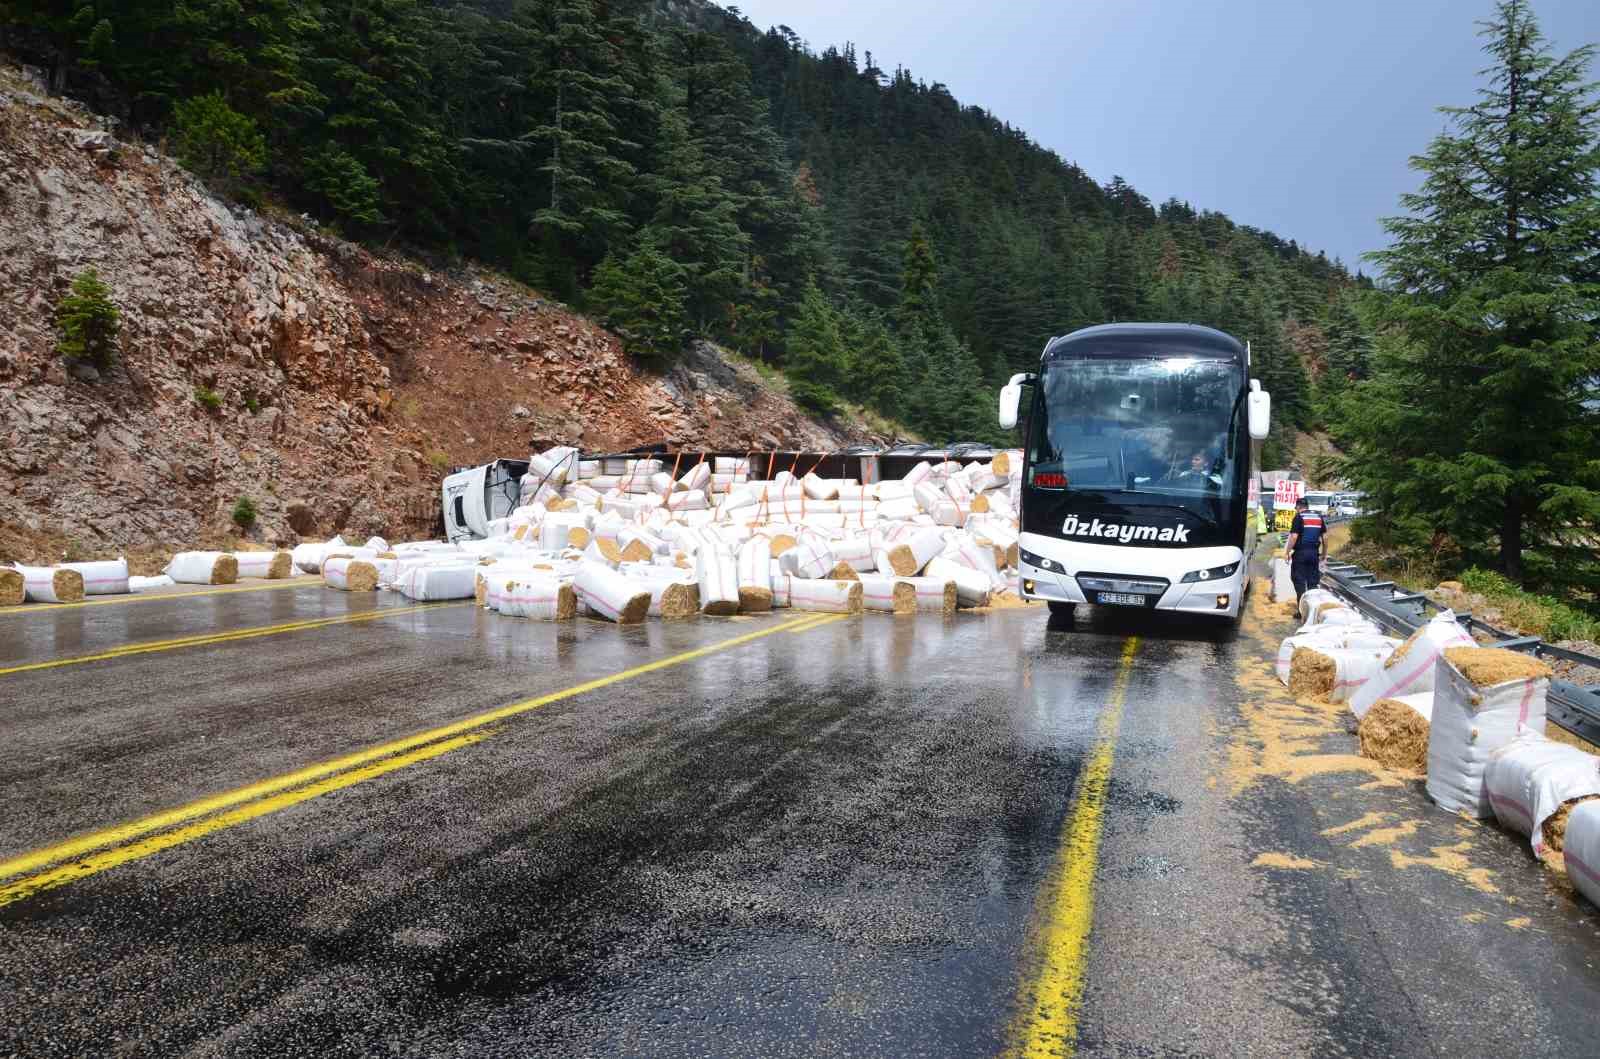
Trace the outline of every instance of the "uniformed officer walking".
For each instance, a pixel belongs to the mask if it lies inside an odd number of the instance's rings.
[[[1320,584],[1321,564],[1326,556],[1326,528],[1323,516],[1310,512],[1307,498],[1301,497],[1296,503],[1296,513],[1292,521],[1284,557],[1289,562],[1291,578],[1297,594],[1297,599]]]

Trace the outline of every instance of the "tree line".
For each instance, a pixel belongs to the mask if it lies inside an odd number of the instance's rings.
[[[801,403],[824,414],[845,402],[875,409],[936,440],[993,438],[993,387],[1034,363],[1047,338],[1089,324],[1120,319],[1167,319],[1213,324],[1252,342],[1258,371],[1282,410],[1268,463],[1286,461],[1288,431],[1311,423],[1314,395],[1306,355],[1360,279],[1319,253],[1174,199],[1156,206],[1119,177],[1103,185],[999,118],[902,69],[887,72],[849,45],[815,51],[785,26],[761,31],[732,8],[622,0],[7,0],[0,4],[0,40],[26,61],[47,65],[56,84],[167,144],[182,161],[231,196],[303,210],[354,238],[487,263],[605,319],[641,358],[670,359],[693,335],[716,339],[785,370]]]

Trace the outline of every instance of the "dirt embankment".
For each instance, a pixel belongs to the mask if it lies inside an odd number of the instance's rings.
[[[438,479],[446,468],[528,453],[531,444],[561,441],[596,450],[667,440],[683,446],[820,448],[869,439],[859,427],[819,425],[745,367],[702,345],[664,376],[642,371],[608,332],[535,292],[484,272],[433,270],[400,257],[382,257],[319,232],[303,220],[274,218],[224,202],[152,147],[120,142],[80,105],[47,96],[16,69],[0,66],[0,559],[49,559],[57,549],[84,555],[163,544],[223,541],[237,498],[249,496],[259,512],[254,539],[281,542],[337,530],[398,535],[427,532],[436,516]],[[115,364],[105,373],[67,365],[55,351],[54,308],[77,274],[91,267],[108,283],[122,319]]]

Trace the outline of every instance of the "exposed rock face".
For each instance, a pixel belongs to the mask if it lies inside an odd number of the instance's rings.
[[[261,537],[285,540],[342,529],[398,536],[428,532],[436,515],[438,479],[444,469],[527,452],[531,442],[565,442],[600,451],[667,439],[682,446],[831,448],[864,437],[811,422],[749,369],[732,365],[713,347],[699,344],[663,377],[644,373],[608,332],[514,284],[487,275],[434,273],[411,261],[381,258],[296,223],[229,206],[156,151],[111,138],[81,106],[28,92],[18,71],[0,70],[0,520],[111,544],[190,540],[223,524],[239,495],[255,500]],[[93,266],[108,285],[123,317],[117,358],[106,372],[66,365],[55,351],[54,310],[76,273]],[[221,399],[213,412],[198,399],[202,388]]]

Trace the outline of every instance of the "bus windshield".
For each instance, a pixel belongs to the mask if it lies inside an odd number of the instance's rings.
[[[1040,418],[1031,430],[1030,485],[1081,492],[1153,494],[1151,501],[1192,509],[1211,507],[1202,501],[1232,496],[1249,463],[1248,447],[1238,438],[1237,425],[1243,413],[1243,370],[1234,362],[1180,356],[1119,358],[1095,356],[1048,361],[1038,385]]]

